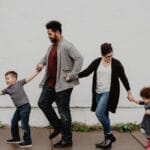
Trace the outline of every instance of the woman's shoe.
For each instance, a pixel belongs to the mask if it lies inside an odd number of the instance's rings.
[[[112,142],[116,141],[116,139],[113,134],[106,134],[105,137],[104,141],[99,144],[96,144],[96,147],[99,148],[110,148],[112,144]]]

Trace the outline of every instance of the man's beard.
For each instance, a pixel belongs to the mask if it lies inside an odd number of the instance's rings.
[[[58,41],[56,36],[52,39],[50,39],[52,43],[57,43]]]

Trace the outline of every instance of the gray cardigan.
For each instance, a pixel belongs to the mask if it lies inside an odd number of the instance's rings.
[[[74,86],[79,84],[79,82],[77,78],[76,77],[80,71],[83,63],[83,58],[78,50],[75,48],[73,44],[64,39],[63,39],[58,43],[57,52],[57,72],[56,83],[55,88],[56,92],[59,92],[69,88],[73,88]],[[48,62],[49,54],[51,50],[52,44],[48,49],[47,53],[46,54],[41,60],[39,63],[44,65],[45,67],[45,74],[42,81],[41,80],[40,87],[41,87],[44,85],[48,77]],[[70,76],[72,80],[71,82],[66,82],[64,76],[68,73],[70,73]]]

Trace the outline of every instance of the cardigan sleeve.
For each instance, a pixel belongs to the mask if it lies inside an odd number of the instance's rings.
[[[120,78],[124,86],[127,91],[130,90],[130,87],[127,76],[126,75],[123,65],[120,63]]]
[[[96,68],[98,65],[100,61],[100,59],[95,59],[89,66],[78,74],[78,78],[81,78],[89,76]]]

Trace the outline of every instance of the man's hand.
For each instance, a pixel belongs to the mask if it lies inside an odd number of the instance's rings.
[[[39,73],[44,67],[44,65],[42,64],[37,64],[36,69]]]
[[[65,79],[67,82],[71,82],[72,80],[71,76],[70,78],[70,73],[68,73],[67,75],[66,73]]]

